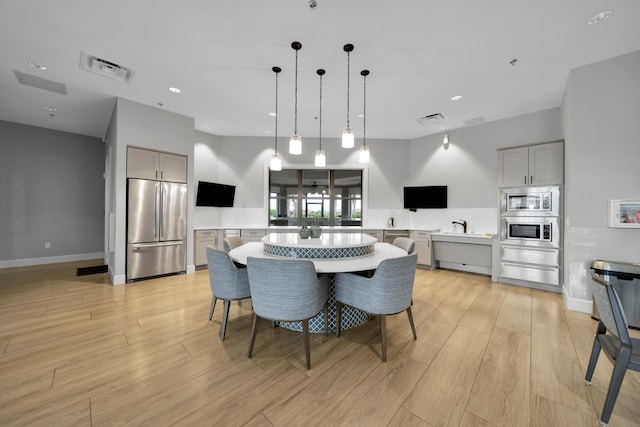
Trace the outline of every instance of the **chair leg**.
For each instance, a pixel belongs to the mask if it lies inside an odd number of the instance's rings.
[[[417,338],[414,322],[412,314],[411,307],[408,307],[406,311],[408,316],[409,320],[413,335],[414,340],[418,339]]]
[[[209,320],[213,320],[212,319],[213,314],[217,299],[218,298],[214,295],[212,299],[212,301],[210,309],[210,313]]]
[[[597,333],[594,338],[594,341],[588,367],[585,378],[585,383],[590,386],[592,378],[599,356],[600,351],[601,349],[601,345]]]
[[[311,366],[310,355],[310,349],[309,332],[308,319],[302,320],[304,346],[306,361],[306,369],[309,370]]]
[[[341,313],[342,305],[343,304],[338,301],[336,301],[336,334],[337,338],[340,338],[341,326]]]
[[[382,362],[386,362],[387,361],[386,352],[386,315],[382,314],[379,315],[380,320],[380,324],[381,346],[381,350]]]
[[[328,303],[325,303],[324,308],[324,320],[325,332],[325,336],[328,336]]]
[[[252,326],[251,337],[250,343],[248,351],[248,358],[251,358],[257,332],[260,319],[256,313],[254,313],[253,324]]]
[[[224,340],[226,334],[226,330],[228,317],[231,301],[229,300],[224,300],[224,305],[223,303],[224,309],[223,314],[222,323],[220,331],[220,340]]]
[[[631,355],[631,350],[628,348],[621,348],[614,365],[612,374],[601,417],[601,423],[608,424],[611,415],[628,366]]]

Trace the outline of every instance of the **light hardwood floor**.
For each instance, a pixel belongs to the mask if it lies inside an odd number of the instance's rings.
[[[211,323],[208,318],[211,297],[206,270],[117,286],[110,285],[106,274],[75,277],[77,266],[96,265],[96,261],[0,270],[0,425],[66,425],[91,426],[136,425],[304,426],[317,425],[415,426],[597,426],[612,366],[603,354],[590,388],[583,381],[596,324],[589,315],[565,310],[561,295],[490,282],[487,276],[442,270],[416,272],[413,312],[419,339],[413,342],[406,314],[388,318],[388,363],[380,362],[377,320],[345,332],[341,339],[313,334],[311,344],[312,370],[304,370],[304,353],[300,334],[261,323],[252,360],[246,357],[251,320],[251,302],[233,303],[225,342],[218,337],[222,307],[219,303]],[[628,371],[611,420],[610,426],[640,426],[640,374]]]

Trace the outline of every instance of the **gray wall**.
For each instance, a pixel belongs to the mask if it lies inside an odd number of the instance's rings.
[[[101,258],[103,253],[104,197],[104,144],[97,138],[0,121],[0,237],[0,267],[38,264],[90,258]],[[51,249],[45,249],[45,242],[51,242]]]
[[[563,103],[563,119],[566,137],[565,152],[566,199],[565,240],[565,294],[567,298],[589,302],[591,298],[591,283],[588,277],[590,262],[595,259],[613,260],[636,263],[640,261],[640,229],[622,229],[608,228],[608,199],[640,199],[640,78],[640,51],[575,69],[570,73]]]
[[[411,173],[410,185],[448,185],[449,208],[497,208],[497,149],[509,147],[561,140],[563,136],[560,109],[555,108],[529,114],[459,129],[448,132],[449,138],[449,146],[446,150],[442,143],[444,133],[420,138],[412,141],[409,162]]]
[[[238,226],[241,222],[247,226],[264,227],[268,226],[266,206],[265,183],[266,171],[275,146],[274,137],[252,137],[212,136],[197,132],[194,150],[194,182],[201,180],[208,180],[236,186],[234,208],[195,208],[195,227],[220,226]],[[358,147],[347,150],[341,148],[339,139],[323,139],[323,148],[326,152],[327,168],[338,168],[343,167],[368,169],[368,209],[396,207],[402,208],[401,196],[402,188],[410,177],[406,162],[409,157],[409,142],[404,140],[368,140],[367,144],[371,152],[371,162],[367,165],[358,164]],[[303,154],[299,156],[288,155],[288,136],[279,138],[279,154],[282,160],[283,168],[313,168],[315,152],[318,147],[318,138],[303,137]]]

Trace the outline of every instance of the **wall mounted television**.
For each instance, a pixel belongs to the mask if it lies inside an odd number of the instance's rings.
[[[236,186],[203,181],[199,181],[197,187],[196,202],[196,206],[217,207],[233,207]]]
[[[413,210],[418,209],[440,209],[447,208],[447,186],[416,186],[412,187],[404,187],[404,208]]]

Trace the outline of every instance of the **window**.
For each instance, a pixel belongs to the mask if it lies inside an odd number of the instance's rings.
[[[269,224],[273,226],[301,226],[303,218],[318,218],[319,224],[325,226],[362,226],[362,170],[322,170],[314,169],[304,170],[284,169],[280,171],[269,171]]]

